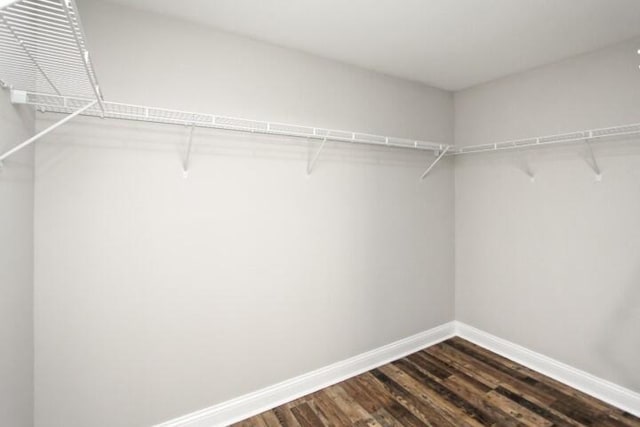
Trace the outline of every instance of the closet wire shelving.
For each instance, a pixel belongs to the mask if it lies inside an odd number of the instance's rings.
[[[620,137],[640,135],[640,123],[578,131],[573,132],[521,139],[504,141],[492,143],[473,145],[455,148],[452,150],[452,154],[469,154],[540,146],[576,143],[611,137]]]
[[[73,0],[22,0],[11,2],[0,10],[0,84],[22,90],[92,98],[101,105],[102,97],[87,45],[77,8]]]
[[[81,114],[85,115],[119,119],[181,125],[256,133],[290,136],[316,139],[389,146],[422,150],[439,151],[443,150],[447,145],[445,144],[364,133],[257,120],[160,108],[140,105],[103,101],[104,112],[97,105],[89,106],[94,100],[87,98],[72,97],[14,90],[12,94],[12,102],[32,105],[42,112],[71,113],[80,108],[90,106]]]
[[[68,114],[66,117],[4,153],[0,154],[0,167],[5,159],[78,115],[190,126],[189,148],[184,163],[185,173],[188,166],[194,127],[212,128],[225,130],[305,138],[322,142],[307,166],[307,174],[311,171],[327,141],[363,144],[432,151],[436,157],[420,178],[425,178],[441,159],[446,156],[582,142],[611,137],[640,135],[640,123],[613,127],[578,131],[569,133],[462,147],[457,147],[447,144],[325,128],[247,119],[114,102],[104,100],[89,52],[75,0],[15,0],[0,8],[0,86],[11,89],[11,101],[16,104],[33,105],[38,111]],[[590,149],[595,173],[601,173]]]

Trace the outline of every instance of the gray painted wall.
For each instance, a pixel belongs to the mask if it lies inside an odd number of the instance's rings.
[[[640,343],[638,299],[640,230],[640,149],[636,140],[593,147],[605,176],[596,184],[581,147],[456,158],[455,191],[453,165],[448,159],[424,182],[416,180],[433,156],[403,151],[329,144],[310,178],[304,175],[310,146],[298,140],[261,137],[197,130],[190,174],[186,180],[181,171],[188,128],[79,118],[42,141],[36,152],[35,260],[36,426],[145,426],[188,413],[363,352],[454,319],[454,224],[455,228],[455,318],[632,389],[640,390],[635,360]],[[456,143],[463,145],[638,121],[640,87],[636,41],[457,93],[454,100],[449,93],[175,20],[105,3],[83,0],[79,5],[103,90],[111,100],[452,142],[454,103]],[[526,161],[537,176],[533,184],[522,170]],[[42,116],[41,127],[55,117]]]
[[[33,149],[27,149],[4,161],[4,168],[0,173],[0,253],[0,426],[28,427],[33,425],[33,207]],[[26,139],[33,134],[35,123],[33,111],[26,108],[16,108],[10,103],[8,91],[0,89],[0,153]]]
[[[81,118],[42,141],[36,149],[36,263],[35,267],[36,353],[36,426],[140,426],[162,421],[247,393],[453,320],[453,164],[445,160],[426,181],[418,180],[433,154],[329,144],[310,178],[305,173],[309,148],[305,141],[247,136],[197,129],[190,177],[182,177],[181,166],[188,134],[187,128]],[[83,1],[79,4],[101,84],[108,99],[437,140],[452,141],[453,97],[449,93],[180,22],[108,4]],[[53,117],[41,116],[40,127]]]
[[[592,146],[603,173],[603,181],[597,183],[585,159],[585,147],[541,149],[521,154],[510,153],[474,155],[456,158],[455,180],[456,194],[456,319],[636,391],[640,391],[640,372],[637,367],[640,331],[640,141],[636,139]],[[465,145],[640,122],[640,72],[638,68],[640,39],[508,78],[455,94],[456,144]],[[524,171],[527,163],[537,177],[532,184]]]

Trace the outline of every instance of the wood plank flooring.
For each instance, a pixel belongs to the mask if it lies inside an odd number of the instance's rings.
[[[254,426],[258,427],[409,426],[626,426],[640,427],[640,419],[534,371],[462,339],[456,337],[386,365],[235,424],[236,427]]]

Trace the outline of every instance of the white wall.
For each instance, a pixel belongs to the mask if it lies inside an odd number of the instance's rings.
[[[305,175],[308,147],[304,141],[235,135],[197,129],[190,177],[182,178],[181,164],[188,128],[81,118],[42,141],[36,149],[35,265],[36,355],[36,426],[145,426],[191,412],[369,350],[453,319],[453,165],[446,160],[424,181],[418,180],[433,154],[329,144],[310,178]],[[180,22],[104,3],[82,1],[79,5],[104,92],[109,99],[451,142],[453,99],[449,93]]]
[[[27,427],[33,425],[33,209],[33,149],[27,149],[7,159],[0,173],[0,253],[0,425],[16,427]],[[0,90],[0,154],[33,135],[35,121],[32,110],[25,108],[16,108],[10,103],[8,90]]]
[[[374,133],[452,142],[452,95],[448,92],[367,71],[347,65],[221,32],[214,31],[207,27],[134,10],[95,0],[80,0],[79,5],[101,86],[106,98],[115,101],[135,103],[248,118],[362,131]],[[111,21],[117,15],[118,22]]]
[[[596,183],[586,160],[584,147],[533,150],[521,155],[512,153],[472,155],[456,158],[455,182],[456,192],[456,319],[462,321],[636,391],[640,391],[640,372],[637,367],[640,332],[640,148],[638,138],[605,145],[594,145],[593,149],[603,172],[603,181]],[[455,94],[456,144],[465,145],[640,122],[640,72],[638,68],[640,39],[467,90]],[[526,162],[537,177],[532,184],[524,171]]]

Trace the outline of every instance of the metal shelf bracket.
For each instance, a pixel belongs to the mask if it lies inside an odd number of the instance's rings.
[[[588,156],[587,163],[595,174],[595,182],[602,182],[602,173],[598,163],[595,157],[589,140],[585,138],[585,144],[587,148],[587,152]]]
[[[536,179],[535,174],[532,169],[531,166],[528,156],[527,157],[526,152],[520,151],[519,154],[520,161],[522,169],[522,171],[526,174],[530,181],[530,182],[534,183]]]
[[[183,171],[184,179],[188,177],[190,161],[195,126],[194,124],[191,124],[186,154],[183,163]]]
[[[28,146],[32,144],[39,139],[82,113],[86,110],[94,106],[98,102],[97,100],[90,103],[79,109],[50,126],[18,145],[7,151],[0,156],[0,164],[6,159],[17,152]]]
[[[320,154],[324,147],[327,141],[327,138],[325,137],[320,145],[320,146],[313,156],[308,159],[307,168],[307,175],[308,177],[311,173],[318,159]]]
[[[436,165],[444,156],[447,152],[449,150],[450,146],[445,146],[444,148],[439,154],[436,158],[421,176],[420,179],[423,180],[431,171]]]

